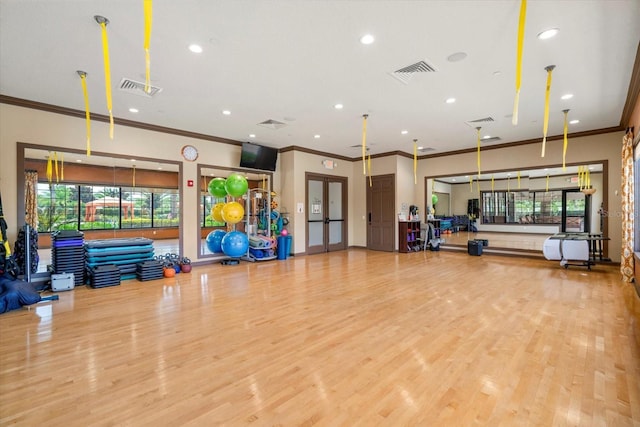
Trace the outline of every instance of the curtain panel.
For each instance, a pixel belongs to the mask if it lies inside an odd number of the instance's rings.
[[[622,175],[621,179],[622,233],[621,268],[622,280],[626,282],[632,282],[634,278],[634,167],[633,144],[633,132],[628,131],[624,136],[622,142]]]

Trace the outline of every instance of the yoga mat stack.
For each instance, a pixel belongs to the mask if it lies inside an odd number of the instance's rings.
[[[275,239],[267,236],[259,235],[250,235],[249,238],[249,256],[250,260],[257,261],[262,261],[274,259],[276,257],[275,248]]]

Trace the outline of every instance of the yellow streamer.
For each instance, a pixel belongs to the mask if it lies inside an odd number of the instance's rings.
[[[587,167],[586,176],[586,188],[591,188],[590,175],[590,171]]]
[[[517,173],[517,177],[518,189],[521,189],[521,174],[519,170]]]
[[[521,84],[522,59],[523,51],[524,36],[526,17],[526,0],[521,0],[520,14],[519,18],[516,65],[516,93],[514,103],[514,108],[512,118],[512,124],[517,126],[518,120],[518,116],[519,100]]]
[[[90,111],[88,95],[86,79],[87,73],[83,71],[76,71],[80,75],[85,107],[86,129],[87,140],[86,145],[87,143],[87,156],[91,156],[90,139],[91,130],[90,119]]]
[[[136,167],[134,164],[132,167],[132,187],[135,187],[136,185]]]
[[[367,174],[366,170],[366,166],[365,162],[366,158],[366,123],[368,115],[364,113],[363,117],[363,121],[362,142],[362,151],[363,171],[363,175]]]
[[[106,28],[108,21],[106,18],[102,17],[95,17],[102,29],[102,35],[103,53],[104,61],[105,83],[106,98],[110,121],[110,132],[109,130],[110,139],[113,139],[114,121],[113,117],[112,104],[111,84],[110,67],[109,52],[107,32]]]
[[[548,130],[549,112],[549,103],[550,91],[552,79],[552,72],[556,65],[551,65],[544,68],[547,72],[547,78],[545,96],[544,118],[543,131],[543,141],[542,148],[541,157],[545,157],[545,151],[547,134]]]
[[[145,78],[146,76],[145,85],[145,92],[149,93],[151,92],[150,75],[150,41],[152,25],[152,0],[144,0],[143,5],[145,22],[144,29],[144,39],[145,61],[146,69]]]
[[[481,161],[480,146],[481,142],[480,133],[481,127],[476,127],[477,133],[477,159],[478,175],[478,179],[480,178],[481,172]]]
[[[550,191],[549,190],[549,176],[547,173],[546,180],[546,192]]]
[[[61,171],[60,181],[64,181],[64,158],[63,153],[60,153]]]
[[[59,176],[58,159],[57,152],[54,152],[53,157],[54,164],[56,177],[56,182],[59,182]]]
[[[49,153],[47,163],[46,171],[46,175],[49,183],[53,182],[52,181],[52,156],[50,151]]]
[[[564,133],[563,152],[563,156],[562,165],[563,171],[566,170],[566,155],[568,144],[568,114],[569,110],[568,109],[564,110],[563,109],[564,117]]]
[[[371,155],[369,152],[367,163],[368,166],[369,182],[370,187],[372,187],[372,183],[371,166]]]
[[[473,177],[471,176],[469,176],[470,189],[470,193],[474,192],[473,191]]]
[[[413,162],[414,176],[414,185],[418,184],[417,183],[417,139],[414,139],[414,154]]]

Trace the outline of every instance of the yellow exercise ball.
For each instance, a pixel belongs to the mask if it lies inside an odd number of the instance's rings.
[[[235,224],[239,222],[243,219],[244,215],[244,210],[243,206],[239,203],[234,201],[235,202],[229,202],[224,204],[221,213],[223,220],[228,224]]]
[[[225,222],[222,216],[222,210],[225,204],[226,203],[216,203],[213,208],[211,212],[211,216],[214,221],[219,222]]]

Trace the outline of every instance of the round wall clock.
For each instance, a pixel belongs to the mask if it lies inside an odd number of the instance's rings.
[[[192,145],[186,145],[182,147],[181,153],[184,159],[188,161],[195,161],[198,157],[198,152],[197,148]]]

